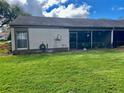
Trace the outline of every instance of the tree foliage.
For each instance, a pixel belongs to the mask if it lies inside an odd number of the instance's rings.
[[[10,20],[11,21],[17,17],[17,16],[22,15],[29,15],[27,14],[17,5],[9,5],[6,0],[0,0],[0,15]]]
[[[10,5],[4,0],[0,0],[0,15],[4,16],[5,17],[9,18],[10,13],[11,9],[10,11]]]

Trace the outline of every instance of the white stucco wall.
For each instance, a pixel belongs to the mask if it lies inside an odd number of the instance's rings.
[[[0,27],[0,32],[2,32],[2,27]]]
[[[39,49],[40,44],[44,43],[45,44],[47,45],[48,43],[48,47],[49,49],[54,48],[69,48],[69,29],[60,29],[54,28],[56,29],[50,28],[30,28],[28,29],[29,31],[29,43],[30,49]],[[61,36],[61,40],[59,41],[54,40],[57,38],[57,34],[60,38]]]
[[[12,47],[12,51],[16,50],[15,49],[15,37],[14,32],[14,28],[11,28],[11,39]]]

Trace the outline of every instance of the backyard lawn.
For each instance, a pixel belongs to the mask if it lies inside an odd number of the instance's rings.
[[[111,50],[98,51],[92,50],[93,51],[81,52],[72,52],[62,53],[44,54],[26,55],[14,56],[10,55],[8,56],[0,56],[0,93],[124,93],[124,53],[123,51]]]

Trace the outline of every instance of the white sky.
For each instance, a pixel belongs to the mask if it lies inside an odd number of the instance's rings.
[[[25,4],[27,0],[6,0],[11,3],[12,2],[17,1],[18,3],[18,1],[22,3],[23,4]],[[42,2],[46,0],[36,0]],[[55,0],[53,0],[53,1],[54,1]]]
[[[36,0],[33,0],[32,1],[31,3],[31,0],[30,0],[29,1],[31,5],[33,8],[29,7],[26,8],[30,8],[32,9],[27,9],[27,12],[30,12],[32,14],[38,14],[33,12],[37,11],[38,12],[41,6],[42,14],[45,16],[50,17],[64,17],[62,18],[68,17],[68,18],[72,17],[76,17],[87,18],[90,13],[89,11],[91,7],[92,6],[90,6],[85,3],[83,4],[79,7],[75,7],[75,5],[73,4],[69,4],[68,7],[62,6],[64,5],[60,5],[58,4],[63,3],[69,0],[38,0],[35,1],[39,1],[42,3],[40,4],[41,3],[37,2],[37,4],[33,2],[34,1]],[[10,4],[22,2],[20,3],[25,4],[28,0],[7,0]],[[55,8],[49,12],[46,11],[46,9],[47,9],[51,6],[55,4],[57,4],[60,6],[57,8]],[[41,4],[42,4],[43,4],[42,7]]]

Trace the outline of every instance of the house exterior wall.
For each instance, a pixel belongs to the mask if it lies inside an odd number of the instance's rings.
[[[68,48],[69,50],[69,31],[68,29],[64,29],[54,28],[56,29],[52,28],[30,28],[28,29],[29,33],[29,49],[32,50],[39,49],[39,48],[42,43],[46,45],[48,48],[48,49],[53,50],[51,49]],[[61,40],[59,41],[55,40],[58,36]]]
[[[0,27],[0,32],[2,32],[2,27]]]
[[[14,28],[11,28],[11,38],[12,50],[13,52],[15,49],[15,35]]]
[[[32,52],[30,51],[40,50],[40,46],[42,43],[46,45],[48,50],[52,52],[52,51],[57,50],[57,51],[60,50],[64,49],[69,50],[69,29],[59,28],[26,28],[27,30],[25,31],[28,31],[28,42],[29,46],[27,50],[28,51]],[[12,49],[13,53],[18,54],[18,52],[20,53],[22,51],[27,51],[22,49],[17,49],[16,46],[16,35],[15,35],[17,31],[24,31],[26,30],[22,28],[24,27],[17,27],[15,28],[11,28],[11,33]],[[61,40],[58,40],[57,42],[56,38],[58,37],[58,35]]]
[[[92,28],[87,29],[81,28],[83,29],[78,28],[72,29],[74,28],[67,29],[69,28],[61,28],[55,27],[57,28],[45,27],[28,27],[24,26],[26,27],[19,27],[11,28],[12,42],[12,51],[26,51],[22,49],[23,50],[18,50],[16,47],[16,38],[15,33],[18,31],[27,31],[28,33],[28,48],[25,50],[30,51],[30,50],[33,51],[38,50],[38,51],[40,50],[40,46],[41,44],[45,44],[47,48],[47,50],[53,52],[51,51],[64,49],[68,50],[73,49],[69,46],[71,45],[70,41],[71,43],[70,35],[71,37],[70,33],[73,32],[75,32],[79,34],[82,39],[80,41],[77,37],[76,43],[78,40],[79,44],[81,42],[82,44],[83,40],[86,41],[85,39],[86,39],[85,37],[80,34],[80,33],[84,33],[88,31],[90,32],[90,35],[91,39],[90,37],[91,41],[90,39],[91,47],[89,48],[94,48],[96,47],[96,43],[93,47],[94,42],[96,42],[98,41],[95,41],[101,38],[102,38],[102,41],[99,42],[104,43],[107,45],[106,42],[111,46],[109,47],[113,46],[113,38],[117,36],[112,34],[116,32],[113,31],[113,29],[90,29]],[[104,32],[102,37],[99,38],[99,37],[94,35],[98,32]],[[98,38],[98,39],[97,39],[94,41],[94,38],[97,38]],[[109,33],[106,35],[104,35],[105,33]],[[79,47],[75,49],[80,49]],[[118,31],[122,31],[124,30],[120,30]],[[81,49],[83,49],[82,47]]]

